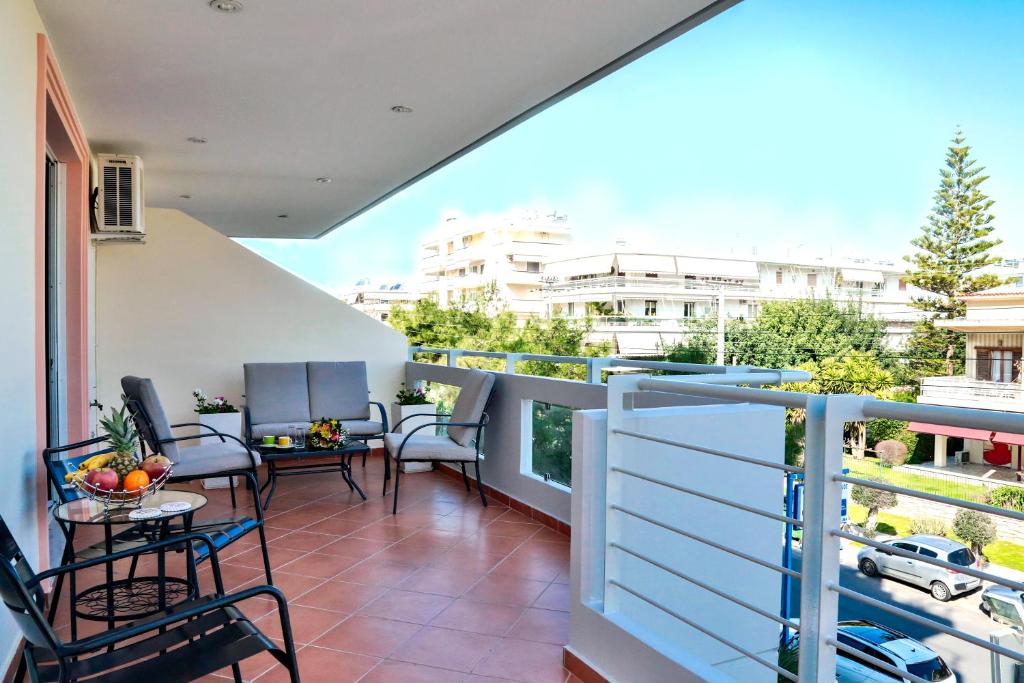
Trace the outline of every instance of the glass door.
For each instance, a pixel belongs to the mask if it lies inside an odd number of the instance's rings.
[[[46,397],[47,417],[47,441],[50,446],[67,443],[67,365],[66,342],[66,294],[65,290],[66,260],[66,166],[58,161],[48,152],[46,161],[45,214],[45,311],[47,393]]]

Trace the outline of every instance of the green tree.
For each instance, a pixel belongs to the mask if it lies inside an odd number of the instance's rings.
[[[808,362],[843,357],[854,351],[873,352],[880,356],[884,350],[885,322],[863,313],[855,302],[840,304],[830,299],[802,299],[793,301],[772,302],[765,304],[759,316],[750,323],[735,323],[727,327],[727,357],[734,357],[738,363],[777,368],[792,368]]]
[[[898,499],[894,493],[856,484],[851,490],[851,496],[854,502],[869,509],[864,527],[873,532],[877,525],[877,517],[880,510],[892,508],[898,504]]]
[[[989,515],[973,510],[962,509],[955,515],[953,525],[953,533],[964,542],[969,543],[976,554],[981,555],[984,547],[995,541],[997,537],[997,532],[995,524]]]
[[[1000,262],[1001,258],[989,253],[1001,240],[988,238],[994,230],[992,208],[994,202],[980,188],[989,177],[983,174],[984,167],[977,166],[961,130],[957,128],[946,154],[945,167],[940,170],[940,184],[934,195],[934,205],[927,224],[912,242],[917,251],[904,259],[913,266],[907,273],[907,281],[932,295],[914,299],[913,306],[930,314],[929,318],[915,325],[908,347],[913,367],[920,373],[944,373],[951,375],[964,367],[964,334],[934,325],[936,319],[953,319],[965,315],[965,303],[958,297],[1002,285],[1005,281],[993,274],[977,274],[980,269]]]

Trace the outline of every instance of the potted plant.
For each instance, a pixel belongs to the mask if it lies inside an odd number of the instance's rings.
[[[429,400],[425,389],[421,383],[417,383],[410,389],[403,386],[396,395],[395,401],[391,404],[391,415],[392,425],[396,425],[402,420],[410,418],[395,429],[399,433],[408,433],[421,425],[437,421],[436,414],[437,410],[436,405]],[[428,471],[432,469],[432,462],[409,462],[402,464],[402,472],[409,473]],[[430,427],[426,427],[419,433],[434,433]]]
[[[198,415],[201,424],[216,431],[241,438],[242,432],[242,423],[240,411],[222,396],[209,397],[201,389],[197,388],[192,393],[195,403],[194,410]],[[203,487],[208,489],[219,488],[226,488],[230,485],[227,476],[202,479]],[[200,445],[220,440],[214,436],[202,436],[200,440]],[[200,433],[209,433],[208,429],[201,429]],[[237,476],[234,484],[238,484]]]

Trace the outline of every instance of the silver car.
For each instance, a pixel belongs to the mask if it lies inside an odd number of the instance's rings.
[[[981,610],[995,621],[1012,627],[1020,631],[1024,631],[1024,595],[1019,591],[997,585],[990,585],[983,590]]]
[[[914,558],[904,557],[888,551],[867,546],[858,553],[858,567],[867,576],[885,575],[929,589],[933,598],[944,602],[954,596],[974,590],[981,585],[980,579],[966,575],[953,569],[942,568]],[[924,557],[937,559],[956,565],[967,567],[975,563],[976,557],[968,547],[960,543],[943,537],[928,535],[915,535],[910,537],[888,541],[884,544]]]

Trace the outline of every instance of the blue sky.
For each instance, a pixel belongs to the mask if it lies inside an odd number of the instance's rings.
[[[959,124],[991,178],[984,187],[993,200],[1003,256],[1024,256],[1024,52],[1024,3],[1016,0],[748,0],[466,156],[320,240],[241,240],[252,249],[327,289],[341,289],[361,278],[405,281],[415,269],[416,245],[448,210],[476,214],[530,207],[552,208],[568,214],[578,241],[600,246],[623,238],[635,247],[698,253],[797,253],[901,257],[927,216],[947,143]]]

